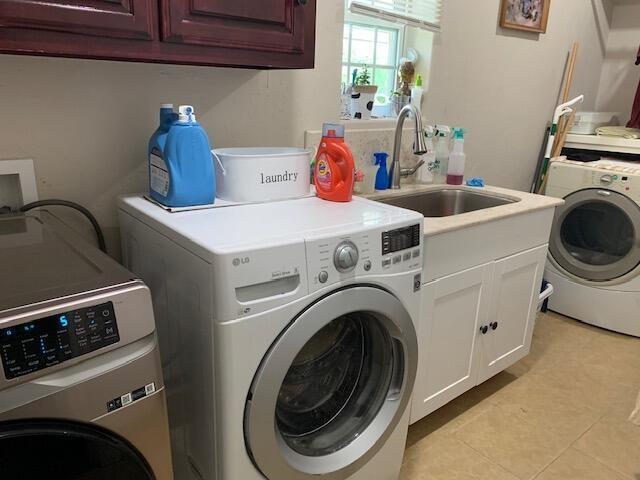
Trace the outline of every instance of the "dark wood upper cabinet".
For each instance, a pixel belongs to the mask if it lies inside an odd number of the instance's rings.
[[[258,3],[254,0],[199,0],[185,1],[161,0],[162,24],[162,38],[166,41],[188,44],[247,49],[262,51],[278,51],[288,53],[303,53],[304,49],[305,9],[299,6],[297,0],[262,0]]]
[[[185,64],[266,68],[311,68],[314,64],[316,0],[68,0],[54,1],[32,0],[0,0],[0,52],[26,54]]]
[[[52,31],[95,36],[151,40],[154,33],[154,18],[151,11],[155,8],[152,0],[75,0],[53,1],[29,0],[6,0],[0,2],[0,26],[4,28],[29,29],[44,31]]]

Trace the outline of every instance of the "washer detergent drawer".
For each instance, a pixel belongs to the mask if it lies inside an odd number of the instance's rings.
[[[215,318],[221,321],[233,320],[265,311],[293,301],[308,294],[306,260],[304,242],[299,242],[247,252],[239,251],[229,253],[221,257],[221,261],[213,265]]]

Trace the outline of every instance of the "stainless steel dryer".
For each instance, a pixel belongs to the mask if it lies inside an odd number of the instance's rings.
[[[114,261],[81,239],[51,214],[42,213],[0,217],[0,410],[0,479],[40,479],[44,478],[145,480],[173,478],[165,397],[149,291],[143,283]]]

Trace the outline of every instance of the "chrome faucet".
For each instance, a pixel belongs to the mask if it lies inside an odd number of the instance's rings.
[[[389,182],[389,188],[394,189],[400,189],[400,177],[406,177],[416,172],[426,161],[420,160],[414,168],[401,168],[399,159],[400,155],[404,120],[411,112],[415,121],[415,138],[413,148],[414,155],[422,155],[427,153],[427,148],[424,138],[424,132],[422,124],[421,112],[414,106],[408,103],[399,113],[396,126],[394,142],[393,155],[390,169]]]

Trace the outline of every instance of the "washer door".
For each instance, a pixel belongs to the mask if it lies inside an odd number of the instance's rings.
[[[360,286],[339,290],[324,297],[309,307],[296,318],[272,345],[255,376],[245,409],[245,433],[248,451],[258,469],[270,480],[295,480],[321,477],[326,480],[345,479],[364,465],[383,445],[402,417],[411,395],[417,367],[417,338],[411,317],[398,299],[386,291],[376,287]]]
[[[640,246],[638,240],[640,229],[640,209],[637,204],[625,196],[614,191],[602,189],[585,189],[569,195],[565,198],[565,204],[556,210],[550,242],[550,252],[559,266],[575,276],[592,281],[606,281],[618,278],[628,273],[640,264]]]
[[[69,480],[111,480],[115,479],[146,480],[155,479],[150,466],[138,451],[128,441],[101,427],[91,424],[55,419],[29,419],[0,422],[0,477],[9,479],[38,480],[50,478],[63,478]]]

